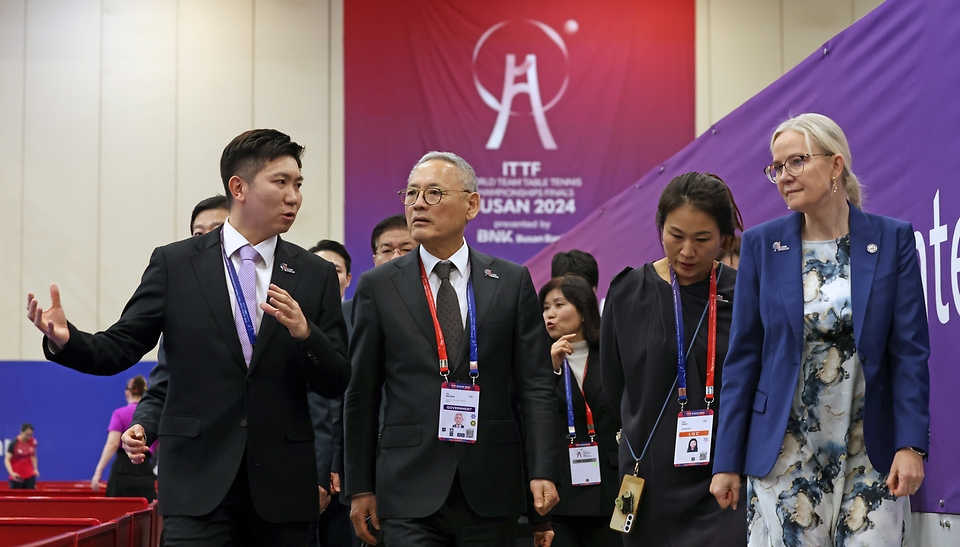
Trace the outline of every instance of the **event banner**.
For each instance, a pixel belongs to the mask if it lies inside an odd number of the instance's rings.
[[[462,2],[431,0],[396,2],[353,0],[345,3],[345,157],[346,242],[358,274],[372,265],[369,238],[373,226],[386,216],[405,211],[398,195],[414,163],[431,150],[451,151],[465,158],[476,170],[482,202],[480,215],[467,226],[467,241],[481,251],[522,263],[654,166],[687,145],[694,137],[694,61],[695,7],[693,1],[604,0],[590,3],[568,0]]]
[[[711,127],[709,131],[625,189],[558,240],[526,262],[538,287],[549,279],[552,253],[577,248],[594,254],[600,266],[600,296],[605,296],[611,278],[625,267],[636,267],[664,256],[653,225],[660,193],[672,178],[692,170],[718,173],[731,187],[747,228],[790,214],[776,186],[768,181],[762,169],[772,161],[768,143],[775,128],[785,119],[803,112],[818,112],[833,118],[843,130],[851,146],[846,162],[865,187],[865,211],[894,217],[911,223],[924,294],[930,338],[930,449],[922,487],[911,498],[912,511],[960,514],[960,436],[956,401],[960,386],[960,105],[960,71],[943,68],[960,66],[960,3],[955,0],[890,0],[817,49],[799,65]],[[872,253],[896,245],[896,241],[875,241]],[[885,337],[860,344],[890,344]],[[895,424],[882,424],[886,431],[895,436]],[[893,356],[907,349],[890,347],[888,353]],[[900,405],[895,390],[889,404]]]

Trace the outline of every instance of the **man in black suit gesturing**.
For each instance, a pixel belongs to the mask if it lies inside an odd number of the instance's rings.
[[[431,152],[418,161],[400,195],[413,238],[420,243],[419,249],[362,275],[354,299],[354,332],[351,347],[353,377],[345,397],[346,491],[352,498],[351,517],[360,539],[374,543],[365,521],[382,530],[389,547],[465,545],[511,546],[518,516],[527,509],[527,479],[535,511],[544,515],[559,499],[554,483],[558,463],[553,438],[556,411],[547,335],[532,280],[526,268],[470,249],[464,239],[465,225],[479,213],[480,201],[474,171],[463,159],[451,153]],[[378,445],[377,430],[382,388],[385,395],[384,424]],[[457,413],[463,414],[465,428],[449,434]]]
[[[159,436],[163,470],[159,495],[167,546],[262,545],[305,545],[308,525],[319,513],[318,480],[305,384],[325,397],[338,397],[349,381],[350,367],[345,355],[345,332],[336,272],[331,264],[277,237],[291,227],[301,203],[301,147],[276,130],[252,130],[237,137],[223,150],[221,174],[230,204],[230,216],[220,229],[155,249],[138,288],[126,306],[119,321],[103,332],[88,335],[67,322],[56,285],[50,287],[52,307],[42,311],[33,295],[28,295],[28,317],[44,333],[43,348],[48,359],[85,373],[111,376],[134,365],[163,335],[170,377],[163,390],[149,390],[138,406],[131,427],[121,439],[133,462],[141,462],[147,446]]]

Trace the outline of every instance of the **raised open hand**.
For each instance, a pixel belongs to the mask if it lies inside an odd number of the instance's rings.
[[[66,318],[60,300],[60,293],[57,285],[53,284],[50,287],[51,307],[45,310],[39,307],[39,303],[33,293],[28,293],[27,318],[57,347],[52,349],[61,349],[68,341],[70,336]]]

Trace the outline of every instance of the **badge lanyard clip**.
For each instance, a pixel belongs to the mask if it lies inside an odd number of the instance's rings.
[[[421,260],[420,264],[422,282],[435,329],[438,348],[439,366],[439,371],[445,382],[449,382],[449,362],[446,343],[439,322],[436,310],[436,306],[425,268]],[[478,350],[476,316],[476,308],[472,278],[468,278],[467,293],[469,340],[469,364],[470,368],[469,375],[473,384],[476,385],[476,380],[479,375],[478,364]]]
[[[712,268],[710,275],[710,287],[707,305],[704,309],[691,342],[689,351],[693,350],[693,344],[696,339],[705,316],[709,316],[708,321],[707,375],[705,390],[705,400],[708,410],[714,399],[714,381],[716,354],[717,291],[717,270]],[[678,393],[678,401],[683,413],[687,403],[686,362],[688,354],[684,349],[684,333],[679,285],[675,272],[671,265],[669,269],[675,316],[678,362],[678,373],[677,377]],[[723,264],[720,268],[722,273]]]

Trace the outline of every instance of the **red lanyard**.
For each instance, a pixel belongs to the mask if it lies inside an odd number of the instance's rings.
[[[711,275],[709,297],[707,363],[707,369],[705,393],[705,401],[708,410],[714,399],[714,387],[715,377],[717,334],[716,335],[717,325],[717,278],[715,270],[711,270]]]
[[[440,373],[446,381],[449,373],[447,349],[436,311],[436,306],[425,268],[421,259],[420,264],[422,282],[433,322],[438,346],[439,364]]]
[[[586,411],[586,417],[588,432],[591,441],[592,443],[596,434],[593,416],[592,412],[588,403],[582,386],[585,382],[586,378],[588,365],[589,361],[587,360],[584,366],[583,379],[580,383],[580,390],[583,398]]]

